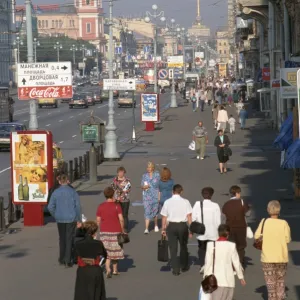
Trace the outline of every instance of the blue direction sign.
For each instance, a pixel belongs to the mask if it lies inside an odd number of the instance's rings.
[[[122,46],[117,46],[119,47],[115,47],[115,54],[122,54]]]
[[[160,69],[158,73],[159,79],[166,79],[168,76],[168,71],[165,69],[161,69],[161,71]]]
[[[151,47],[149,46],[144,46],[144,47],[143,49],[144,53],[149,53],[151,49]]]

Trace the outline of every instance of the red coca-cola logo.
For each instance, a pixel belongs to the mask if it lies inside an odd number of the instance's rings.
[[[35,88],[31,89],[29,94],[29,98],[55,98],[59,97],[59,88],[57,87],[50,87],[43,89],[39,89]]]

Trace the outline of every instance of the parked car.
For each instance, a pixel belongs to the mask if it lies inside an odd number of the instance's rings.
[[[91,81],[91,85],[94,86],[98,86],[99,84],[99,80],[97,79],[92,79]]]
[[[69,107],[70,109],[76,107],[88,108],[88,103],[86,99],[86,96],[81,94],[74,94],[72,98],[69,103]]]
[[[69,103],[71,99],[69,98],[61,98],[60,101],[62,103]]]
[[[58,99],[54,98],[39,98],[38,101],[38,107],[40,108],[50,106],[56,108],[58,107]]]
[[[10,136],[11,132],[25,131],[27,129],[25,125],[21,123],[14,122],[12,123],[0,123],[0,149],[6,149],[6,150],[10,149]]]
[[[133,91],[121,91],[119,95],[118,102],[118,107],[136,107],[136,100],[135,100]]]

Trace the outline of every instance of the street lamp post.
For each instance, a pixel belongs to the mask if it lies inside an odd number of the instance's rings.
[[[175,19],[171,19],[171,24],[170,26],[166,25],[166,30],[167,34],[169,32],[171,37],[172,47],[172,54],[174,57],[175,53],[175,44],[174,40],[177,38],[176,33],[176,32],[180,32],[181,29],[177,26],[179,25],[175,25]],[[170,107],[172,108],[176,108],[178,107],[177,103],[175,87],[175,70],[173,67],[172,85],[171,96],[171,100]]]
[[[115,132],[117,128],[114,122],[114,107],[113,94],[113,90],[109,90],[108,117],[108,123],[106,127],[107,132],[105,138],[105,143],[104,158],[107,160],[117,160],[120,158],[119,154],[117,150],[117,136]],[[113,44],[113,0],[109,0],[109,78],[113,80],[113,61],[114,57]]]
[[[80,50],[82,51],[82,55],[83,69],[83,73],[82,75],[84,78],[85,74],[85,53],[87,49],[85,46],[86,45],[82,45],[80,48]]]
[[[96,55],[96,62],[97,64],[96,63],[97,71],[97,79],[99,79],[99,53],[98,49],[97,49],[93,51]]]
[[[157,25],[158,24],[154,23],[154,93],[157,93]],[[156,19],[160,18],[160,21],[163,22],[166,20],[164,16],[164,11],[157,12],[158,8],[159,7],[155,4],[153,5],[152,6],[153,14],[147,11],[146,13],[145,22],[149,23],[151,20],[151,18]]]
[[[32,19],[32,5],[31,0],[27,0],[25,1],[26,13],[26,23],[27,43],[27,57],[28,63],[33,63],[34,61],[33,44],[33,40]],[[29,122],[29,129],[32,130],[37,130],[38,128],[38,123],[36,111],[36,100],[32,99],[29,104],[29,113],[30,117]]]
[[[20,46],[24,45],[23,44],[23,42],[24,41],[20,40],[20,37],[16,37],[16,39],[13,44],[17,49],[17,63],[21,62],[20,61]]]
[[[73,54],[73,74],[75,75],[76,58],[76,51],[78,51],[77,47],[73,44],[70,49],[71,52],[72,50]]]
[[[59,63],[60,59],[60,49],[62,49],[62,44],[59,43],[61,42],[56,42],[55,46],[54,44],[54,49],[58,50],[57,51],[57,60]]]
[[[37,47],[41,45],[40,44],[39,41],[35,38],[33,39],[34,53],[34,60],[36,63],[37,59]]]
[[[186,65],[185,48],[185,44],[186,32],[184,27],[182,28],[181,29],[181,35],[180,33],[178,37],[181,38],[182,43],[182,47],[183,63],[183,77],[185,81],[186,77]],[[179,28],[176,30],[180,32]]]

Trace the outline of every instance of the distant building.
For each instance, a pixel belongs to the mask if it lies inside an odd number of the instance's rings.
[[[197,0],[197,14],[195,23],[193,24],[191,28],[188,29],[188,33],[194,36],[198,37],[202,40],[208,40],[210,36],[210,28],[207,27],[201,23],[200,4],[200,0]]]
[[[95,45],[100,52],[105,52],[105,48],[106,40],[104,36],[103,15],[102,0],[74,0],[74,4],[61,4],[35,5],[34,8],[37,20],[37,30],[39,35],[46,36],[66,36],[73,39],[87,41]],[[18,15],[16,17],[19,24],[24,24],[26,19],[23,6],[17,6]],[[20,33],[23,33],[21,29]]]
[[[217,31],[216,34],[217,51],[219,54],[220,62],[223,63],[229,63],[230,57],[230,40],[228,31]]]

